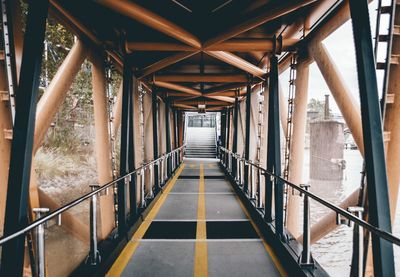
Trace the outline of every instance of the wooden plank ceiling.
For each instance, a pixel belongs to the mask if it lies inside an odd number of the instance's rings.
[[[236,90],[242,94],[249,81],[256,85],[266,78],[268,61],[268,57],[273,51],[275,43],[278,54],[294,51],[303,35],[304,27],[309,28],[337,2],[333,0],[253,0],[101,0],[51,0],[51,11],[80,35],[93,43],[103,47],[118,60],[128,59],[134,69],[135,75],[147,84],[156,86],[161,95],[169,98],[178,109],[196,109],[198,104],[204,104],[215,110],[233,104]],[[281,36],[282,40],[275,40],[273,36]]]

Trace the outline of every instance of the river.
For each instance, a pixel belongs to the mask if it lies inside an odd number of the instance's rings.
[[[345,226],[339,226],[336,230],[312,246],[312,252],[313,256],[327,271],[331,276],[349,276],[352,251],[352,228]],[[360,183],[360,174],[362,167],[363,160],[358,150],[344,150],[344,158],[346,161],[346,168],[344,174],[344,180],[341,182],[325,182],[309,180],[309,164],[310,152],[307,148],[305,151],[304,181],[311,183],[311,191],[327,200],[333,203],[338,204],[358,187]],[[329,210],[315,203],[315,201],[311,201],[311,221],[314,223],[324,216]],[[395,225],[393,228],[394,235],[400,237],[400,198],[399,196]],[[396,265],[396,276],[400,276],[400,247],[394,245]]]

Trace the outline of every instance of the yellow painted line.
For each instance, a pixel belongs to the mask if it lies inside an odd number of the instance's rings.
[[[285,277],[288,276],[282,265],[272,249],[271,248],[266,242],[261,232],[256,224],[255,224],[247,210],[244,206],[240,199],[236,194],[235,196],[246,216],[249,218],[252,225],[258,235],[261,239],[265,249],[270,256],[272,260],[277,268],[281,276]]]
[[[109,277],[120,276],[123,271],[135,252],[139,244],[139,240],[143,238],[143,237],[150,225],[152,220],[156,217],[162,205],[165,201],[169,193],[175,184],[186,164],[182,164],[178,170],[173,178],[168,181],[163,192],[146,217],[146,220],[142,222],[138,229],[134,234],[132,238],[125,247],[106,275]]]
[[[204,191],[205,193],[204,172],[204,168],[203,164],[200,164],[199,188],[198,205],[197,219],[196,240],[206,240],[206,220],[205,222],[206,217],[205,198]],[[195,245],[195,254],[194,277],[208,277],[208,259],[207,242],[203,241],[197,241]]]

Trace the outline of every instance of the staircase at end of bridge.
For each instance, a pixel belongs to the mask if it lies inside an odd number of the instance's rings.
[[[216,129],[213,127],[188,127],[186,131],[187,131],[186,140],[186,145],[185,156],[189,158],[216,158],[216,147],[217,149],[216,140]]]

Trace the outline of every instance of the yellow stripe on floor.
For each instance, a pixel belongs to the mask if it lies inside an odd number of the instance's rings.
[[[139,244],[138,240],[142,239],[150,225],[152,220],[156,217],[162,205],[165,201],[169,193],[175,184],[186,164],[182,164],[178,170],[173,178],[169,180],[159,198],[154,205],[146,217],[146,220],[140,225],[138,229],[134,234],[132,238],[125,247],[111,268],[106,275],[110,277],[120,276],[128,263],[131,259],[137,248]]]
[[[206,240],[206,220],[205,222],[206,217],[205,198],[204,191],[205,193],[204,172],[204,168],[203,164],[200,164],[199,192],[198,200],[197,225],[196,236],[196,240]],[[203,241],[197,241],[195,245],[195,254],[194,277],[204,277],[208,276],[208,263],[207,242]]]
[[[255,224],[247,210],[240,199],[236,194],[235,196],[246,216],[249,218],[252,225],[258,235],[261,239],[265,249],[270,256],[272,260],[277,268],[280,274],[284,277],[288,276],[282,265],[277,257],[271,248],[266,242],[261,232],[256,224]]]

